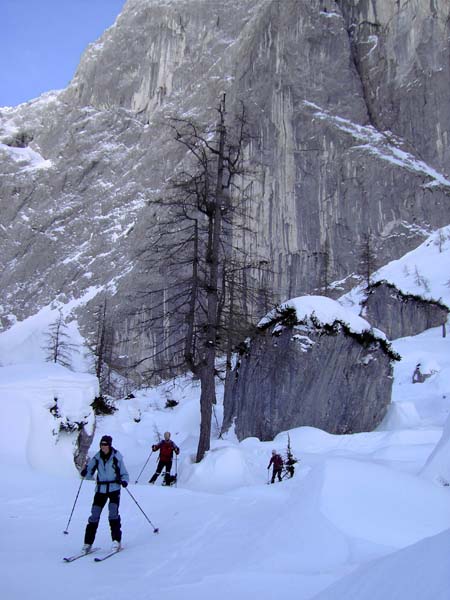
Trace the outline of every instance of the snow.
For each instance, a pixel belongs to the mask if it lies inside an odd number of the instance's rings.
[[[398,598],[404,600],[442,600],[449,597],[448,554],[450,518],[449,454],[450,448],[450,337],[443,338],[439,327],[392,343],[403,359],[394,366],[393,402],[385,419],[377,431],[338,436],[307,426],[280,433],[271,443],[249,438],[239,443],[232,431],[221,439],[217,436],[222,416],[222,386],[218,387],[218,404],[214,409],[212,447],[201,464],[194,464],[199,427],[199,382],[185,376],[136,393],[134,398],[117,400],[115,414],[97,418],[90,456],[97,450],[102,434],[113,435],[113,445],[121,451],[130,474],[130,491],[160,533],[156,535],[125,489],[121,497],[124,552],[97,566],[89,556],[67,566],[61,558],[79,550],[96,485],[81,481],[72,463],[76,434],[58,430],[61,422],[85,422],[89,431],[94,425],[90,404],[97,391],[97,381],[89,372],[73,310],[99,291],[92,287],[85,296],[65,303],[57,302],[0,334],[0,459],[3,483],[0,498],[0,559],[3,567],[2,596],[10,600],[57,600],[62,594],[66,600],[105,598],[145,600],[161,594],[196,600],[247,600],[250,595],[262,600],[288,594],[299,600],[371,600]],[[355,307],[320,297],[290,299],[288,303],[302,319],[314,314],[323,324],[341,320],[358,333],[371,326],[355,313]],[[60,311],[69,323],[71,340],[79,346],[73,371],[46,361],[42,345],[45,331]],[[157,465],[150,446],[167,430],[182,451],[176,462],[178,487],[149,486],[147,482]],[[299,460],[294,478],[267,486],[267,465],[273,448],[285,454],[289,436],[292,451]],[[105,509],[95,543],[105,549],[111,543]],[[412,384],[412,373],[418,360],[433,374],[422,384]],[[440,251],[432,242],[422,250],[436,259]],[[79,491],[68,534],[63,534]],[[432,291],[438,280],[426,268]],[[179,402],[174,408],[165,408],[168,399]],[[405,270],[398,264],[393,272],[400,275]],[[58,415],[51,414],[57,397]]]
[[[81,298],[73,299],[65,304],[57,300],[51,305],[44,307],[37,313],[22,321],[15,322],[14,326],[0,334],[0,365],[14,365],[28,363],[32,364],[45,362],[48,355],[48,335],[50,325],[59,318],[60,310],[67,327],[65,332],[68,336],[67,342],[73,345],[74,349],[71,353],[71,362],[73,370],[82,372],[88,370],[89,362],[86,355],[87,348],[79,331],[77,321],[72,316],[74,309],[96,295],[99,289],[91,286]]]
[[[397,260],[392,261],[375,273],[373,277],[374,282],[384,280],[394,285],[403,292],[420,296],[427,299],[438,300],[450,308],[450,276],[448,272],[448,266],[450,255],[450,226],[446,226],[434,232],[417,248]]]
[[[268,324],[279,316],[283,310],[291,308],[295,310],[298,322],[309,321],[312,316],[322,325],[332,325],[338,321],[346,324],[350,330],[356,333],[360,333],[373,329],[367,321],[348,309],[337,301],[327,297],[310,295],[291,299],[283,303],[278,307],[270,312],[258,323],[258,327],[263,327]]]
[[[416,248],[398,259],[390,262],[372,274],[371,279],[373,283],[384,281],[393,285],[404,294],[416,295],[424,299],[437,301],[446,306],[450,309],[450,277],[448,271],[448,266],[450,258],[450,224],[427,235],[425,240]],[[360,285],[340,298],[338,302],[349,310],[359,314],[365,295],[365,285]]]
[[[10,147],[0,142],[0,154],[6,154],[9,158],[18,163],[24,164],[23,171],[29,171],[43,169],[49,169],[52,165],[52,161],[44,159],[40,154],[29,147],[20,148],[16,147]]]
[[[383,160],[416,173],[430,180],[423,186],[432,188],[437,186],[450,187],[450,181],[446,176],[415,156],[401,148],[403,142],[388,132],[381,132],[371,126],[364,126],[333,114],[325,109],[309,101],[305,101],[304,106],[313,111],[315,118],[326,122],[340,130],[349,134],[357,141],[362,143],[353,147],[353,150],[367,152]],[[376,36],[370,36],[369,42],[375,44],[367,56],[375,49],[377,41]]]
[[[74,446],[77,435],[59,431],[60,423],[68,423],[85,422],[87,432],[92,432],[94,425],[94,417],[90,404],[98,392],[98,381],[90,374],[76,374],[57,364],[46,363],[41,365],[18,365],[0,368],[0,456],[3,463],[12,464],[19,468],[29,467],[62,476],[75,476],[76,472],[73,462]],[[57,398],[59,419],[54,417],[50,410],[55,404]]]
[[[450,579],[448,571],[448,549],[450,545],[450,529],[437,535],[424,539],[405,549],[397,552],[361,568],[317,596],[314,600],[361,600],[365,599],[376,600],[396,599],[403,600],[447,600],[450,592]]]
[[[450,454],[450,416],[449,416],[446,423],[442,436],[439,442],[428,459],[422,471],[423,476],[446,486],[450,486],[450,462],[449,458]]]

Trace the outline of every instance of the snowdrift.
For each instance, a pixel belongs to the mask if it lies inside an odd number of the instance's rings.
[[[422,540],[402,550],[364,566],[317,595],[313,600],[382,600],[392,599],[416,600],[447,600],[450,596],[450,584],[448,550],[450,546],[450,529],[439,534]]]
[[[94,425],[94,415],[90,405],[98,392],[98,383],[94,375],[75,373],[57,364],[43,363],[0,368],[0,461],[16,465],[27,466],[47,472],[63,475],[75,475],[76,471],[73,460],[78,431],[69,431],[79,423],[83,423],[87,432],[92,433]]]

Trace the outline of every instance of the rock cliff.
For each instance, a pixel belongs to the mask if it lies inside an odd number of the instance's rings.
[[[254,436],[262,440],[270,440],[281,431],[300,426],[311,426],[339,434],[373,430],[381,421],[390,402],[392,381],[391,374],[391,360],[396,358],[383,341],[371,334],[369,328],[356,330],[336,316],[324,319],[319,313],[303,314],[291,310],[291,301],[262,325],[258,334],[252,338],[231,375],[225,397],[224,430],[233,425],[238,439]],[[317,302],[328,301],[331,306],[334,301],[321,298]]]
[[[412,295],[403,293],[393,285],[381,281],[371,286],[362,305],[363,316],[375,327],[383,331],[392,340],[403,337],[416,335],[430,328],[445,325],[449,312],[448,308],[439,302],[429,300]]]
[[[0,251],[1,321],[6,328],[15,318],[24,318],[56,299],[64,303],[76,299],[86,336],[93,329],[91,313],[98,294],[110,294],[112,312],[138,303],[138,293],[164,275],[151,273],[136,259],[152,215],[147,204],[162,192],[181,155],[165,125],[170,114],[187,116],[211,123],[219,94],[227,92],[229,111],[241,99],[246,105],[254,138],[247,151],[255,169],[248,186],[254,199],[245,217],[252,230],[239,241],[240,248],[270,261],[273,286],[281,300],[325,287],[349,288],[359,271],[359,245],[369,232],[381,265],[415,247],[429,231],[450,221],[448,128],[450,86],[447,0],[412,0],[405,2],[378,0],[237,0],[128,0],[115,25],[86,50],[69,88],[14,108],[0,108]],[[120,353],[143,358],[147,339],[120,346]],[[126,313],[116,320],[121,340],[132,325]]]

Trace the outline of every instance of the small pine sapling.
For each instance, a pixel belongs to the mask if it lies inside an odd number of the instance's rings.
[[[295,471],[295,464],[299,461],[295,457],[292,451],[291,446],[290,440],[290,436],[288,433],[288,442],[286,451],[285,466],[286,473],[289,478],[293,478]]]

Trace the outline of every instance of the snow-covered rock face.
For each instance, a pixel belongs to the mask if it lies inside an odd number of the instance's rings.
[[[445,174],[450,168],[447,139],[450,82],[446,26],[442,18],[445,2],[418,0],[403,5],[381,1],[285,0],[281,11],[279,0],[230,0],[222,4],[211,0],[129,0],[115,25],[87,50],[69,88],[13,109],[0,109],[0,278],[3,324],[8,327],[11,314],[23,319],[57,297],[61,302],[104,288],[116,296],[110,307],[113,311],[136,297],[156,277],[151,272],[145,281],[136,258],[151,216],[146,201],[159,195],[180,156],[163,124],[168,114],[186,115],[211,121],[220,92],[228,91],[228,111],[236,100],[244,99],[255,138],[248,150],[256,169],[251,183],[254,202],[248,216],[257,229],[239,242],[244,249],[271,262],[274,283],[281,299],[307,293],[335,279],[345,280],[358,270],[358,245],[368,230],[373,234],[380,263],[401,255],[420,241],[426,229],[450,222],[449,184]],[[145,355],[145,341],[136,341],[131,362]],[[363,37],[369,25],[378,30],[379,42]],[[84,312],[85,331],[94,331],[89,309]],[[124,339],[130,324],[126,317],[117,321]],[[389,127],[397,137],[377,130]]]
[[[371,287],[367,297],[363,304],[363,316],[368,319],[372,325],[383,331],[390,340],[418,334],[430,328],[441,326],[446,323],[450,311],[444,305],[417,297],[403,294],[392,285],[381,282]]]
[[[403,138],[416,149],[418,156],[426,156],[428,161],[439,169],[448,169],[450,154],[448,140],[450,116],[450,106],[448,102],[448,83],[450,75],[450,65],[448,59],[448,45],[442,42],[448,37],[448,0],[411,0],[407,2],[387,2],[383,0],[345,0],[340,2],[349,34],[357,69],[360,75],[369,112],[373,125],[382,130],[389,130]]]
[[[296,426],[311,426],[339,434],[373,430],[383,419],[390,400],[392,382],[389,350],[382,338],[374,337],[367,322],[347,311],[335,301],[327,298],[311,297],[289,301],[279,311],[278,316],[271,312],[259,325],[264,330],[252,339],[246,352],[231,375],[224,402],[224,430],[234,424],[237,437],[241,439],[252,435],[266,441],[280,432]],[[305,309],[308,305],[311,310],[306,316]]]

